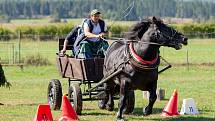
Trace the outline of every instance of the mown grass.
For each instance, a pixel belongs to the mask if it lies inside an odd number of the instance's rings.
[[[152,115],[148,116],[142,116],[142,107],[147,104],[147,100],[142,98],[142,91],[135,91],[136,98],[134,114],[132,115],[126,115],[126,119],[134,121],[145,120],[164,120],[175,121],[179,120],[192,121],[206,121],[204,120],[213,121],[215,118],[215,106],[214,102],[215,96],[214,84],[215,86],[215,72],[214,63],[215,57],[213,53],[215,41],[213,40],[191,40],[188,46],[178,51],[168,48],[161,49],[161,53],[170,63],[174,63],[172,68],[159,75],[158,87],[165,89],[166,93],[165,100],[161,101],[156,101]],[[49,42],[32,42],[26,41],[22,43],[22,49],[21,54],[23,57],[39,53],[50,60],[53,65],[36,67],[32,66],[25,66],[23,71],[17,67],[4,67],[5,75],[9,82],[11,82],[12,86],[10,90],[6,88],[0,88],[0,103],[4,105],[0,105],[0,121],[28,121],[33,120],[38,104],[47,103],[47,92],[48,82],[52,79],[60,79],[63,89],[63,94],[67,93],[67,80],[60,77],[55,64],[55,54],[57,51],[57,41]],[[199,115],[188,115],[171,118],[164,118],[160,116],[163,109],[171,95],[174,89],[178,89],[178,110],[180,110],[183,98],[193,98],[196,102],[197,107],[200,113]],[[79,117],[81,121],[100,121],[104,119],[108,121],[114,121],[117,110],[118,101],[115,101],[115,110],[112,112],[98,109],[97,105],[97,101],[84,102],[82,115]],[[59,111],[52,111],[52,113],[54,120],[58,120],[61,115],[61,110]],[[188,49],[190,63],[196,63],[193,65],[188,66],[181,64],[186,62],[186,54]],[[1,55],[4,54],[1,49]],[[201,64],[203,63],[211,63],[209,64]]]
[[[164,101],[157,101],[154,106],[153,114],[149,116],[142,116],[142,107],[147,104],[147,100],[142,98],[142,91],[136,91],[136,100],[134,114],[132,115],[126,115],[126,119],[138,121],[139,120],[179,120],[179,119],[188,121],[193,120],[193,121],[198,120],[214,120],[215,116],[215,106],[214,101],[215,97],[214,95],[215,91],[214,90],[215,68],[207,66],[192,66],[189,70],[185,67],[182,66],[178,67],[174,67],[167,71],[163,73],[159,76],[158,86],[166,90],[166,96]],[[62,79],[58,74],[57,70],[55,66],[35,67],[29,66],[25,67],[23,71],[16,67],[6,67],[4,68],[7,78],[13,85],[10,90],[5,88],[0,88],[0,103],[5,104],[0,106],[0,119],[3,121],[28,121],[33,119],[36,112],[37,106],[39,104],[47,103],[47,88],[49,80],[55,78],[60,79],[63,87],[63,94],[67,93],[67,83],[66,79]],[[199,115],[190,116],[181,116],[177,118],[169,119],[163,119],[160,115],[162,110],[166,104],[174,89],[178,89],[178,109],[180,110],[182,103],[182,99],[187,98],[194,98],[200,113]],[[100,121],[102,117],[108,121],[114,121],[117,108],[113,112],[109,112],[105,110],[98,109],[97,104],[97,100],[92,102],[84,102],[83,110],[83,114],[79,116],[80,120],[91,121]],[[56,121],[61,115],[61,111],[52,111],[53,116]],[[115,107],[117,107],[118,101],[115,101]]]
[[[189,42],[188,46],[183,46],[183,49],[179,50],[174,50],[171,48],[162,47],[160,50],[161,52],[161,56],[165,57],[165,58],[171,62],[176,63],[187,63],[187,58],[188,60],[188,62],[192,64],[212,63],[214,62],[214,55],[215,57],[214,48],[215,43],[214,39],[190,39]]]

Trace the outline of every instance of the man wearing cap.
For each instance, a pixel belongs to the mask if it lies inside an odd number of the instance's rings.
[[[100,19],[100,16],[101,12],[97,9],[95,9],[90,12],[90,19],[89,19],[85,22],[84,23],[83,27],[86,38],[85,40],[81,41],[80,46],[80,48],[77,54],[77,57],[80,58],[92,58],[96,56],[103,57],[104,57],[104,53],[107,49],[109,45],[108,45],[107,41],[104,40],[104,37],[107,33],[107,29],[106,25],[104,21]]]

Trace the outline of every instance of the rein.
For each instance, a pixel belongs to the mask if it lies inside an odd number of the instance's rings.
[[[156,45],[163,46],[163,44],[160,44],[152,42],[144,42],[135,40],[132,40],[128,42],[135,42],[143,44]]]
[[[144,44],[156,45],[163,46],[165,44],[161,44],[153,42],[143,42],[138,39],[140,38],[136,38],[139,40],[127,40],[123,38],[112,38],[118,40],[118,41],[122,41],[127,43],[134,42]]]

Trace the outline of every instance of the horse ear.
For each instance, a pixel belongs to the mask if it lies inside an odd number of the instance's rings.
[[[154,15],[152,19],[155,24],[157,21],[157,19]]]
[[[152,21],[152,22],[158,26],[161,24],[161,20],[160,19],[153,16]]]

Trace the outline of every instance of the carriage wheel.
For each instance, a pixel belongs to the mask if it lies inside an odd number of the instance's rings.
[[[125,114],[129,114],[133,112],[135,103],[135,95],[133,90],[129,91],[128,97],[126,101],[126,105],[124,111]]]
[[[77,84],[70,86],[69,89],[68,96],[71,104],[74,109],[78,115],[80,115],[82,110],[82,104],[83,106],[82,99],[82,94],[80,86]]]
[[[52,79],[49,83],[48,87],[48,91],[47,95],[48,99],[49,106],[50,104],[51,109],[55,110],[59,110],[61,106],[62,98],[62,89],[60,81],[56,79]]]

